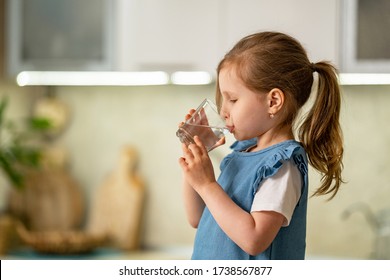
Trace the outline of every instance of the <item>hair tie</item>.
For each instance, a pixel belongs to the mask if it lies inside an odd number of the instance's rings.
[[[316,67],[315,63],[311,63],[310,66],[311,70],[314,72],[316,72]]]

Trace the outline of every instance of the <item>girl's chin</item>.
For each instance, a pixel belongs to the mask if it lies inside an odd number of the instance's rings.
[[[248,135],[247,133],[243,133],[237,130],[233,130],[232,132],[231,130],[231,133],[237,141],[243,141],[252,139],[256,137],[258,136],[256,136]]]
[[[239,135],[233,133],[234,137],[237,141],[242,141],[249,140],[254,138],[256,137],[251,137]]]
[[[234,133],[233,132],[234,137],[237,141],[241,141],[248,140],[248,138],[246,137],[242,137],[244,136]]]

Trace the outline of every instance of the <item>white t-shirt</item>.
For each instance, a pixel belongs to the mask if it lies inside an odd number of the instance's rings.
[[[274,211],[282,214],[285,218],[283,225],[285,227],[289,225],[294,210],[301,195],[302,183],[301,173],[293,163],[289,161],[285,161],[275,175],[263,181],[261,186],[255,195],[251,209],[251,212],[260,211]]]

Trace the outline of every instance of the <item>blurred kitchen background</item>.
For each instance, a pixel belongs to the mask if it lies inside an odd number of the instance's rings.
[[[335,198],[328,202],[325,197],[313,197],[308,202],[307,258],[314,259],[390,259],[390,127],[388,123],[390,119],[390,6],[387,0],[273,0],[82,0],[0,0],[0,98],[8,101],[2,117],[18,123],[33,117],[48,119],[52,127],[41,133],[35,144],[46,156],[38,171],[27,174],[24,189],[20,190],[12,184],[2,163],[0,186],[0,258],[37,258],[62,256],[88,258],[170,259],[190,257],[195,230],[187,224],[181,197],[180,144],[175,135],[178,124],[187,112],[207,97],[213,99],[215,88],[215,69],[218,62],[238,39],[253,32],[268,30],[287,32],[302,42],[312,62],[329,59],[340,69],[343,99],[341,119],[345,143],[344,176],[346,183]],[[229,150],[227,145],[211,152],[217,174],[219,161]],[[311,192],[317,187],[320,177],[313,171],[310,178]],[[6,125],[3,120],[0,149],[6,150],[8,137],[2,132]],[[23,220],[22,224],[16,221],[15,216]]]

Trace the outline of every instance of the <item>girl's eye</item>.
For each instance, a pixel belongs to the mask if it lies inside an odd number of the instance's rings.
[[[230,102],[232,103],[234,103],[238,100],[236,99],[231,99]]]

